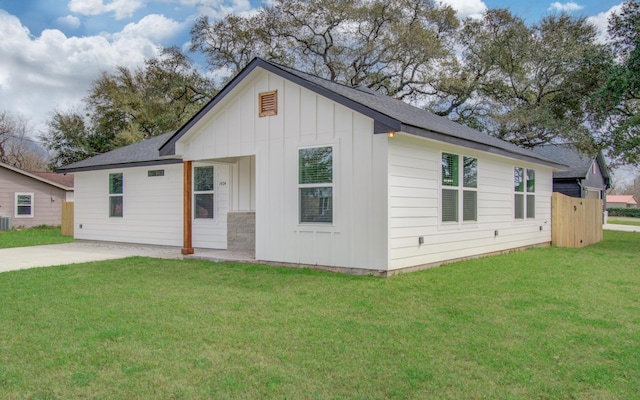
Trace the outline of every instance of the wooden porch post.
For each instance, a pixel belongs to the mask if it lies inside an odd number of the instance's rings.
[[[185,161],[183,164],[183,247],[180,252],[184,255],[193,254],[194,250],[192,246],[192,198],[191,194],[192,186],[192,161]]]

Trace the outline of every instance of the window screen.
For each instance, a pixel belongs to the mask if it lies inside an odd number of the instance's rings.
[[[477,188],[477,159],[469,157],[464,157],[464,166],[463,183],[464,187],[469,188]]]
[[[16,204],[15,215],[17,217],[26,217],[33,216],[33,194],[29,193],[17,193],[15,197],[15,206]]]
[[[123,208],[124,204],[123,199],[123,173],[113,173],[109,175],[109,217],[123,217]]]
[[[524,169],[522,168],[517,167],[515,168],[514,169],[514,190],[517,192],[524,192]]]
[[[446,189],[442,189],[442,222],[458,222],[458,190]]]
[[[477,221],[477,191],[463,190],[463,221]]]
[[[194,167],[194,218],[199,219],[210,219],[214,218],[214,166],[202,166],[200,167]]]
[[[305,223],[333,223],[333,146],[299,149],[299,198],[300,222]]]
[[[527,195],[527,204],[526,206],[527,210],[526,217],[529,218],[535,218],[535,195]]]
[[[458,186],[459,184],[458,159],[458,155],[446,153],[442,153],[442,185],[447,186]]]
[[[523,219],[524,217],[524,199],[525,199],[523,194],[515,194],[514,197],[514,215],[516,219]]]
[[[525,190],[529,193],[534,193],[535,191],[535,170],[529,169],[527,169],[526,172],[527,175],[526,180],[526,184],[527,190]]]

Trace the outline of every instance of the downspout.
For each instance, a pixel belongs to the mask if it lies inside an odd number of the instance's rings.
[[[585,198],[585,190],[581,179],[577,179],[577,183],[580,189],[580,198]]]

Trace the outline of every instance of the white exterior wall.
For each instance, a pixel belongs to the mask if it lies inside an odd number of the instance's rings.
[[[213,163],[214,173],[214,214],[213,218],[192,218],[192,247],[199,248],[227,249],[227,212],[229,211],[230,199],[229,189],[231,185],[230,164],[221,164]],[[208,164],[194,163],[193,167],[203,166]]]
[[[81,239],[161,245],[182,246],[183,234],[183,202],[182,198],[183,176],[183,164],[162,165],[82,172],[75,172],[74,238]],[[123,173],[123,217],[109,217],[109,173]],[[147,170],[164,170],[164,176],[148,177]]]
[[[283,262],[380,270],[387,268],[387,136],[373,134],[373,120],[268,72],[256,70],[216,106],[215,111],[204,117],[176,145],[176,154],[182,156],[184,160],[220,160],[238,157],[232,168],[233,181],[237,187],[231,187],[231,210],[248,210],[256,212],[256,259]],[[334,209],[333,224],[299,224],[298,219],[298,148],[303,147],[333,145],[334,177],[333,201]],[[278,115],[258,118],[258,93],[278,90]]]
[[[526,246],[551,242],[551,210],[552,170],[546,167],[429,140],[404,134],[397,134],[389,143],[389,266],[390,270],[495,252]],[[441,223],[441,157],[442,151],[478,159],[478,195],[477,222]],[[536,170],[535,194],[536,198],[536,217],[532,219],[514,220],[514,176],[513,169],[517,166]],[[424,244],[419,245],[418,236],[424,236]]]

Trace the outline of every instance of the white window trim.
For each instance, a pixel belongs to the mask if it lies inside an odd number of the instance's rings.
[[[525,206],[525,219],[530,220],[535,220],[537,214],[536,199],[536,189],[537,175],[538,175],[536,170],[532,168],[525,168],[525,193],[526,197]],[[529,177],[528,172],[532,170],[534,174],[533,191],[529,191],[528,179]],[[532,217],[529,216],[529,207],[530,203],[529,200],[529,196],[533,198],[533,208],[534,216]]]
[[[108,211],[108,216],[111,220],[112,218],[119,219],[123,219],[125,214],[124,213],[124,191],[125,193],[124,184],[124,172],[110,172],[108,175],[108,194],[109,198]],[[117,174],[122,174],[122,193],[111,193],[110,190],[111,180],[111,176]],[[122,215],[111,215],[111,197],[122,197]]]
[[[16,192],[14,198],[14,217],[18,219],[21,218],[33,218],[34,214],[34,210],[35,196],[33,192]],[[22,214],[18,215],[18,196],[26,196],[24,195],[30,196],[31,199],[30,204],[30,214],[28,215]]]
[[[477,227],[478,223],[478,205],[479,199],[478,192],[479,182],[476,182],[476,187],[464,187],[464,158],[471,158],[476,160],[476,180],[478,176],[479,161],[478,157],[462,153],[458,153],[453,151],[440,151],[440,161],[444,154],[450,154],[458,156],[458,186],[452,186],[444,185],[442,181],[442,167],[440,167],[439,180],[439,211],[438,220],[440,228],[460,228]],[[447,189],[457,191],[458,205],[457,213],[458,217],[458,221],[442,221],[443,205],[443,190]],[[464,191],[472,191],[476,192],[476,220],[464,220]]]
[[[514,222],[519,222],[532,221],[537,218],[536,195],[536,191],[538,170],[534,168],[529,168],[521,166],[515,165],[513,167],[513,172],[517,168],[523,169],[523,191],[521,192],[515,190],[515,183],[516,182],[512,181],[513,192],[512,201],[512,217]],[[515,195],[523,195],[523,218],[516,218],[515,207]],[[528,177],[527,172],[529,170],[533,170],[536,176],[534,183],[534,189],[532,192],[528,191],[528,187],[527,182]],[[529,196],[533,196],[534,210],[534,217],[528,217],[528,212]]]
[[[192,167],[192,177],[193,175],[191,192],[192,196],[191,200],[193,206],[192,221],[199,221],[196,223],[203,223],[200,221],[217,221],[218,217],[216,210],[217,202],[216,179],[216,165],[212,164],[204,163],[194,164]],[[212,190],[208,191],[196,191],[195,188],[196,183],[195,178],[195,174],[196,168],[202,168],[205,167],[209,167],[213,168],[212,185]],[[195,208],[196,204],[196,194],[212,194],[213,198],[213,215],[211,218],[201,217],[197,217]]]
[[[297,202],[297,212],[296,217],[298,226],[336,227],[336,186],[337,188],[336,181],[336,162],[337,156],[336,152],[337,146],[331,142],[326,144],[318,144],[299,146],[296,149],[296,181],[297,185],[296,190]],[[324,183],[302,184],[299,183],[300,175],[300,150],[316,148],[322,148],[325,147],[332,147],[332,183]],[[323,187],[330,187],[332,191],[332,222],[301,222],[301,212],[300,189],[309,188],[321,188]]]

